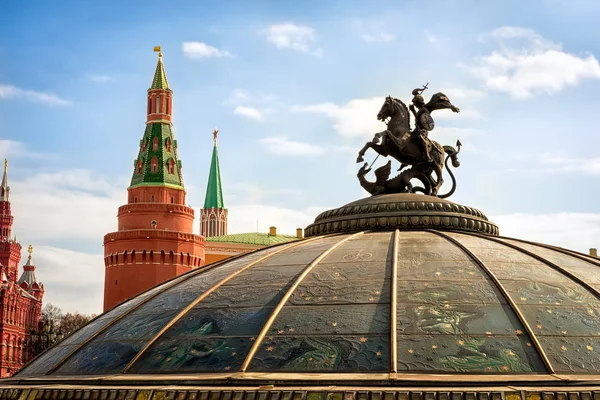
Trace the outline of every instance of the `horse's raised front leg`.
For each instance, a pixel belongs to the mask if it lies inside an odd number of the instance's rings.
[[[373,142],[367,142],[364,147],[360,150],[358,154],[357,163],[363,162],[364,160],[363,158],[366,151],[370,148],[374,150],[377,153],[384,156],[388,156],[383,145],[374,144]]]
[[[364,162],[364,158],[365,153],[369,148],[373,146],[373,143],[371,142],[367,142],[364,146],[359,152],[358,154],[357,161],[355,162],[359,163]]]

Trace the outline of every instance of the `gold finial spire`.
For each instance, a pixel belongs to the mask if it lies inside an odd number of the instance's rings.
[[[33,246],[31,245],[29,245],[27,251],[29,253],[30,257],[33,251]]]
[[[162,58],[161,46],[155,46],[154,48],[154,52],[158,52],[159,54],[158,53],[159,58]]]
[[[9,159],[5,158],[4,163],[4,173],[6,174],[8,166],[8,160]]]
[[[215,126],[213,133],[213,141],[215,147],[216,145],[217,138],[219,131]]]

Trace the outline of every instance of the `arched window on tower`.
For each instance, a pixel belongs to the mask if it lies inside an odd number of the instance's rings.
[[[167,152],[171,152],[171,142],[170,138],[167,138],[166,145],[165,143],[166,150]]]
[[[216,236],[216,226],[217,220],[216,222],[216,217],[212,214],[209,221],[209,236]]]
[[[142,159],[138,159],[137,164],[137,172],[138,174],[142,173],[143,164],[141,160]]]
[[[159,143],[158,144],[158,139],[156,136],[153,140],[153,151],[158,151]]]
[[[144,138],[142,141],[142,152],[144,152],[146,148],[146,141]]]
[[[153,157],[151,161],[151,172],[154,173],[158,173],[158,159],[155,157]]]
[[[161,113],[161,99],[160,95],[157,95],[156,100],[156,111],[157,113]]]
[[[175,164],[174,160],[171,157],[168,162],[168,173],[170,174],[174,174],[174,170]]]

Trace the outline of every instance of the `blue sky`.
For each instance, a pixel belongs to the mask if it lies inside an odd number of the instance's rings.
[[[598,98],[600,87],[600,27],[600,2],[542,0],[525,2],[427,1],[222,1],[178,1],[175,7],[164,1],[13,1],[4,3],[0,19],[0,156],[9,156],[15,231],[23,245],[34,244],[39,276],[47,285],[47,299],[67,310],[99,311],[101,307],[103,234],[116,229],[116,208],[126,202],[126,190],[144,126],[146,95],[156,63],[155,45],[162,45],[168,81],[174,92],[174,125],[190,205],[199,208],[203,202],[212,145],[212,128],[218,126],[220,162],[231,232],[262,230],[273,224],[285,233],[310,223],[320,211],[345,204],[366,195],[356,180],[356,151],[384,125],[374,118],[387,94],[409,101],[411,89],[429,82],[428,96],[443,90],[462,113],[434,112],[437,127],[429,136],[445,144],[463,143],[458,189],[452,200],[482,209],[499,225],[503,234],[556,244],[582,251],[600,244]]]

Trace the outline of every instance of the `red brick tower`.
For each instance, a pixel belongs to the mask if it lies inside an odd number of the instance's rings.
[[[31,330],[36,328],[41,316],[42,300],[44,293],[43,283],[37,281],[35,274],[35,267],[31,260],[32,246],[28,247],[29,257],[21,277],[18,277],[18,265],[20,261],[22,247],[11,234],[13,219],[9,200],[10,189],[8,185],[7,171],[8,163],[5,159],[3,177],[0,186],[0,317],[0,377],[10,376],[19,369],[31,358],[26,345]]]
[[[105,276],[104,305],[105,311],[147,289],[176,276],[204,265],[204,237],[193,234],[194,210],[186,205],[181,166],[177,153],[177,144],[172,131],[172,93],[168,84],[160,52],[158,62],[148,96],[146,129],[140,144],[138,156],[134,162],[134,172],[128,192],[128,203],[118,209],[118,231],[107,234],[104,238]]]

